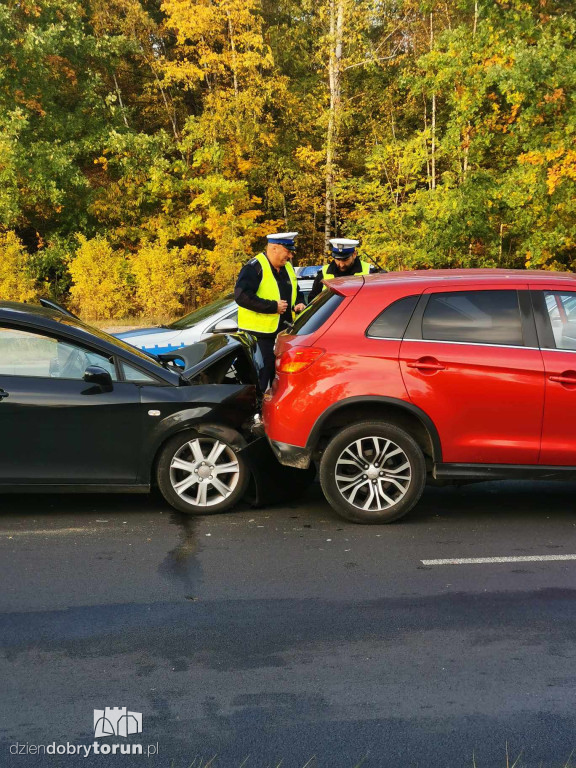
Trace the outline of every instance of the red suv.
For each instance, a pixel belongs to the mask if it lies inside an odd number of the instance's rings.
[[[264,422],[269,440],[281,464],[306,468],[312,460],[320,460],[320,483],[329,502],[345,519],[365,523],[388,522],[400,518],[416,504],[427,480],[466,481],[513,478],[563,478],[576,476],[576,278],[568,273],[502,270],[449,270],[386,274],[330,280],[323,293],[277,341],[277,376],[264,403]]]

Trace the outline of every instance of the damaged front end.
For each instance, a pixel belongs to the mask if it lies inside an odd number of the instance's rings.
[[[260,413],[262,396],[258,384],[258,375],[263,363],[255,338],[247,333],[240,332],[235,334],[218,334],[172,353],[157,356],[160,361],[180,373],[183,386],[217,386],[220,391],[217,422],[213,423],[208,415],[206,422],[197,423],[193,428],[200,433],[226,442],[244,459],[250,471],[251,479],[244,500],[254,506],[286,502],[302,494],[314,479],[315,468],[304,470],[283,466],[278,462],[265,435]]]

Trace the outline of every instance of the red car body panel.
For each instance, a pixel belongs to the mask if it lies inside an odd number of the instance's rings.
[[[516,464],[532,464],[538,461],[544,400],[543,362],[540,350],[514,349],[416,341],[403,341],[401,349],[401,370],[411,401],[428,414],[436,426],[441,438],[444,462]],[[424,358],[439,363],[445,369],[427,372],[407,366]]]
[[[576,466],[576,352],[539,348],[539,344],[521,346],[414,339],[380,339],[367,337],[366,330],[385,308],[401,297],[426,293],[466,290],[516,290],[520,291],[561,290],[576,294],[576,279],[568,274],[506,270],[443,270],[335,279],[326,285],[346,298],[324,325],[311,335],[279,335],[276,351],[279,358],[289,350],[309,346],[320,348],[325,352],[305,370],[296,374],[278,373],[270,392],[265,396],[263,413],[266,432],[271,441],[304,448],[308,445],[315,426],[329,410],[348,398],[383,398],[419,408],[437,429],[444,463]],[[431,366],[413,367],[423,360]],[[553,382],[550,376],[564,378]]]
[[[539,461],[542,465],[576,466],[576,358],[574,353],[566,352],[559,350],[542,350],[546,380],[546,402],[542,430],[542,440]],[[552,381],[550,377],[560,377],[573,378],[574,384],[564,384],[557,381]]]
[[[576,353],[563,350],[541,349],[545,374],[545,386],[546,390],[539,464],[546,466],[576,466]],[[548,289],[561,292],[574,293],[576,288],[571,280],[559,280],[557,276],[553,282],[545,279],[540,281],[530,280],[530,290]],[[562,382],[554,379],[563,378],[569,380]],[[572,378],[575,383],[569,383]]]
[[[400,354],[401,370],[411,401],[429,415],[441,436],[444,462],[515,464],[538,463],[544,403],[544,366],[540,350],[516,347],[403,339]],[[464,280],[450,286],[450,292],[477,290],[478,284]],[[498,290],[507,287],[486,277],[482,285],[483,290]],[[438,370],[412,367],[424,358],[438,364]],[[426,289],[425,293],[446,292],[444,285]],[[523,284],[515,284],[513,288],[528,290],[527,281]]]

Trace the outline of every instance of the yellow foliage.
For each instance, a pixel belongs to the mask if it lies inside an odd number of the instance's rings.
[[[0,295],[3,300],[8,300],[25,302],[35,299],[37,295],[37,288],[36,283],[28,268],[28,255],[24,246],[14,232],[8,231],[0,234]]]
[[[567,180],[576,181],[576,151],[568,149],[564,155],[558,163],[554,163],[548,170],[547,181],[547,186],[549,194],[553,193],[563,181]]]
[[[194,271],[191,261],[192,252],[190,247],[183,249],[167,247],[166,238],[161,238],[157,241],[143,244],[137,252],[130,257],[130,264],[135,283],[135,295],[137,303],[144,314],[159,317],[170,317],[182,312],[182,300]]]
[[[525,153],[519,156],[519,163],[537,166],[547,165],[547,186],[548,192],[551,196],[564,181],[576,181],[576,150],[567,150],[563,147],[559,147],[554,149],[543,152],[536,152],[536,151]]]
[[[104,237],[98,236],[92,239],[78,235],[79,247],[68,268],[72,279],[72,286],[70,291],[73,304],[83,317],[93,319],[123,318],[131,309],[131,292],[129,284],[128,264],[123,252],[115,251]]]
[[[545,162],[545,158],[542,152],[532,151],[530,152],[524,153],[518,156],[518,160],[519,164],[526,165],[526,164],[531,165],[537,166],[541,165]]]

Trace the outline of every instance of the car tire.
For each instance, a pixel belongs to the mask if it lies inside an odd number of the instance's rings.
[[[329,443],[323,454],[320,465],[320,481],[325,497],[338,514],[349,521],[367,524],[388,523],[401,518],[415,505],[421,496],[426,482],[426,466],[422,450],[409,433],[395,425],[381,421],[365,421],[341,430]]]
[[[225,441],[220,438],[190,431],[177,434],[166,442],[160,453],[156,468],[156,477],[159,490],[170,505],[184,513],[194,515],[204,515],[227,511],[236,505],[244,497],[250,478],[250,472],[241,454]]]

